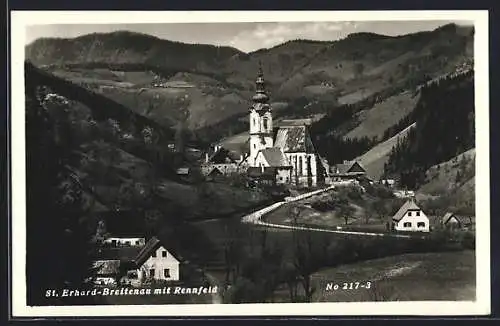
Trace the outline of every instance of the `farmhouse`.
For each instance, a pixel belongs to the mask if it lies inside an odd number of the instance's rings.
[[[342,164],[336,164],[333,169],[332,177],[337,180],[344,180],[355,179],[366,175],[366,171],[359,161],[349,161],[345,160]]]
[[[158,238],[152,237],[145,245],[141,246],[100,248],[98,252],[98,259],[94,263],[96,274],[95,282],[99,284],[110,284],[123,283],[137,286],[141,284],[152,280],[175,281],[179,280],[179,267],[180,263],[178,259],[164,247]]]
[[[472,226],[472,222],[471,218],[467,217],[458,216],[451,212],[447,212],[442,218],[441,221],[441,225],[446,228],[453,229],[457,229],[468,228]]]
[[[391,230],[402,231],[425,232],[429,232],[429,220],[420,207],[417,206],[413,198],[404,203],[401,207],[392,218],[391,223]]]

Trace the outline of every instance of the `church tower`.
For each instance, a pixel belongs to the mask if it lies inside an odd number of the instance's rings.
[[[273,129],[271,107],[269,103],[269,98],[266,92],[262,69],[261,65],[259,64],[258,76],[256,82],[256,94],[252,97],[253,103],[250,109],[250,116],[249,114],[250,122],[250,151],[249,162],[250,166],[255,166],[255,160],[260,150],[273,147]]]

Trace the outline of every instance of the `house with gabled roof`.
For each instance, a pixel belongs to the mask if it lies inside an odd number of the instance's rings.
[[[180,261],[170,252],[169,252],[158,238],[153,237],[140,247],[136,246],[130,247],[103,247],[98,249],[97,258],[93,265],[96,276],[94,282],[98,284],[110,284],[125,283],[136,286],[148,281],[154,280],[173,281],[178,281],[180,277],[179,271]]]
[[[470,217],[458,216],[451,212],[447,212],[442,218],[441,221],[441,225],[445,227],[446,228],[455,229],[459,229],[471,227],[472,223],[472,219]]]
[[[342,164],[336,164],[333,169],[332,177],[336,179],[353,179],[367,175],[366,174],[366,170],[360,162],[356,161],[349,161],[345,160]]]
[[[399,231],[426,232],[430,231],[429,219],[422,210],[416,203],[413,198],[405,202],[400,208],[394,215],[390,221],[392,230]]]

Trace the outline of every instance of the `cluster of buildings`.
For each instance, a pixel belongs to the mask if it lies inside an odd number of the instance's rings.
[[[311,139],[309,131],[310,119],[282,120],[276,129],[273,124],[272,110],[266,90],[262,70],[259,69],[256,85],[256,93],[252,99],[253,103],[249,110],[249,136],[244,145],[237,148],[232,148],[228,145],[216,145],[207,153],[201,166],[201,171],[204,176],[227,175],[234,173],[246,174],[250,179],[260,183],[283,184],[294,185],[300,187],[314,187],[324,185],[336,180],[353,179],[365,175],[366,171],[359,162],[347,162],[330,167],[326,159],[319,155]]]
[[[429,218],[417,204],[413,196],[413,198],[407,200],[400,208],[390,219],[387,223],[388,228],[392,231],[421,232],[429,232],[434,228],[448,229],[452,230],[463,229],[473,229],[474,223],[471,217],[461,216],[455,214],[451,212],[447,212],[443,217],[439,217],[431,222]]]
[[[167,247],[161,240],[154,236],[148,239],[140,234],[122,233],[115,233],[104,238],[96,243],[96,249],[97,253],[93,265],[94,276],[92,281],[96,284],[101,285],[123,285],[138,286],[156,281],[180,281],[180,268],[181,262]]]

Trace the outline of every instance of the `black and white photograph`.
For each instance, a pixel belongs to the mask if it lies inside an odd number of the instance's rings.
[[[12,138],[11,292],[14,316],[377,315],[445,315],[486,314],[490,313],[488,73],[488,15],[487,11],[321,12],[114,12],[12,12]]]

